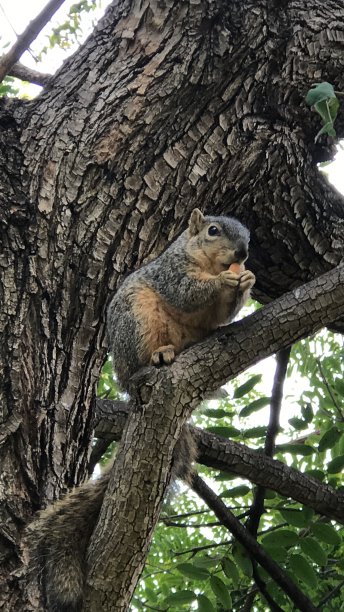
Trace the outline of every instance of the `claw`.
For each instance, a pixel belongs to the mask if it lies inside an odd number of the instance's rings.
[[[157,366],[166,364],[167,365],[171,364],[175,358],[175,347],[172,345],[165,345],[167,346],[162,346],[157,349],[152,353],[151,357],[151,361],[153,365]]]

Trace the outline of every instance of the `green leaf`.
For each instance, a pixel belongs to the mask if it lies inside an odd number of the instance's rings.
[[[318,469],[309,469],[311,470],[306,470],[305,474],[314,478],[320,481],[320,482],[324,481],[325,477],[325,473]]]
[[[238,585],[239,581],[239,573],[237,568],[233,561],[228,558],[224,558],[222,562],[222,567],[225,574],[228,578],[232,580],[234,588],[236,589]]]
[[[293,531],[286,529],[279,529],[272,532],[266,534],[262,539],[263,544],[268,547],[269,545],[273,546],[277,546],[279,545],[283,547],[287,547],[295,545],[299,540],[298,534]]]
[[[302,406],[301,411],[303,417],[307,424],[308,423],[309,424],[312,420],[314,416],[313,411],[311,404],[306,404]]]
[[[250,488],[246,485],[239,485],[237,486],[232,488],[220,494],[221,499],[222,498],[229,498],[240,497],[245,495],[250,492]]]
[[[217,481],[225,481],[232,480],[234,479],[239,477],[235,474],[227,472],[222,472],[220,471],[215,477],[214,479]]]
[[[217,435],[228,438],[238,437],[241,433],[239,430],[234,427],[230,426],[210,426],[212,427],[207,427],[206,430]]]
[[[334,382],[334,387],[338,394],[344,398],[344,381],[341,379],[337,378]]]
[[[249,577],[252,577],[253,569],[251,560],[243,547],[237,543],[232,547],[232,552],[233,558],[235,562],[244,574]]]
[[[201,411],[202,414],[211,418],[216,418],[214,419],[220,418],[229,417],[233,415],[233,412],[230,412],[223,409],[214,409],[208,408]]]
[[[197,598],[196,594],[189,590],[183,590],[175,593],[170,594],[169,596],[165,598],[164,603],[164,605],[170,606],[174,606],[178,604],[184,604],[189,603],[193,601]]]
[[[198,607],[198,612],[216,612],[215,608],[209,599],[203,594],[199,595],[198,595],[197,599]]]
[[[228,588],[225,584],[220,578],[216,576],[212,576],[210,579],[210,586],[218,600],[228,609],[231,610],[232,608],[232,601],[229,593]]]
[[[327,556],[323,549],[315,539],[310,537],[300,538],[300,546],[303,552],[310,558],[318,565],[323,566],[327,566]]]
[[[307,422],[297,417],[292,417],[292,418],[288,420],[289,424],[296,430],[299,431],[304,429],[307,428]]]
[[[264,546],[264,548],[271,557],[278,563],[284,563],[288,555],[288,551],[284,548],[280,546],[273,546],[269,544],[269,546]]]
[[[259,426],[251,428],[250,428],[243,431],[243,434],[244,438],[254,438],[265,437],[267,432],[267,427],[265,426]]]
[[[284,509],[279,511],[284,520],[290,525],[302,528],[307,526],[310,522],[314,513],[308,513],[308,509],[300,510],[294,510]]]
[[[336,133],[333,125],[336,118],[339,106],[339,102],[336,96],[333,86],[327,82],[322,82],[308,91],[306,98],[306,103],[311,106],[317,111],[321,118],[323,123],[323,127],[318,133],[315,138],[315,143],[321,134],[325,133],[332,137],[336,137]]]
[[[304,456],[308,456],[312,454],[317,451],[312,446],[305,444],[300,444],[284,443],[286,444],[281,444],[276,446],[276,452],[287,452],[291,454],[301,455]]]
[[[322,82],[313,86],[308,92],[306,96],[306,102],[309,106],[313,106],[318,103],[327,99],[336,98],[336,96],[333,85],[328,82]]]
[[[336,427],[331,427],[330,429],[325,432],[319,441],[318,448],[318,452],[322,452],[333,447],[340,438],[342,434]]]
[[[266,406],[270,404],[272,398],[268,397],[262,397],[257,399],[250,403],[241,410],[239,414],[240,417],[246,417]]]
[[[331,524],[326,523],[318,523],[312,524],[311,529],[316,538],[320,540],[325,543],[335,546],[341,543],[341,539],[337,532]]]
[[[265,492],[265,499],[275,499],[277,497],[277,493],[271,489],[266,489]]]
[[[189,563],[181,563],[183,564],[176,565],[176,569],[185,576],[191,579],[202,580],[207,579],[210,575],[208,570],[205,568],[198,567]]]
[[[317,576],[314,570],[308,562],[302,555],[298,554],[292,554],[289,560],[289,564],[290,568],[298,579],[300,580],[307,586],[314,588],[317,586],[318,581]]]
[[[219,556],[214,558],[209,556],[204,556],[202,557],[195,557],[194,560],[193,565],[203,568],[218,566],[220,558]]]
[[[261,381],[262,375],[258,374],[253,376],[234,391],[233,397],[235,398],[239,398],[245,395],[251,391],[257,383]]]
[[[336,474],[342,471],[344,467],[344,455],[336,456],[333,460],[328,463],[327,467],[328,473],[332,474]]]

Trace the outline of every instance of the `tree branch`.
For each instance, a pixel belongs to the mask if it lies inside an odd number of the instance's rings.
[[[342,315],[344,304],[344,266],[339,266],[330,272],[291,292],[242,321],[220,330],[209,339],[182,353],[172,365],[158,370],[152,367],[145,368],[132,377],[129,390],[133,405],[122,436],[99,517],[88,548],[88,572],[85,595],[85,609],[90,611],[106,599],[103,610],[126,610],[145,561],[159,514],[172,467],[174,448],[187,419],[207,393],[213,390],[250,365],[335,320]],[[332,502],[331,515],[344,515],[344,506],[338,506],[338,496],[325,486],[326,496],[319,501],[319,482],[309,479],[307,494],[313,493],[314,502],[321,512],[330,497]],[[304,490],[300,491],[299,476],[296,471],[292,497],[307,502]],[[252,472],[260,462],[260,455],[256,453]]]
[[[289,497],[340,523],[344,525],[344,493],[314,479],[276,460],[265,456],[262,452],[250,449],[244,445],[230,440],[226,440],[214,434],[194,428],[192,432],[198,445],[199,452],[198,461],[204,465],[232,473],[247,479],[251,482],[274,490],[284,497]]]
[[[266,456],[273,457],[275,445],[275,441],[279,428],[279,419],[283,395],[283,388],[290,355],[290,348],[281,350],[277,353],[276,358],[277,363],[271,396],[270,409],[270,417],[265,442],[264,452]],[[255,493],[248,521],[246,526],[252,535],[256,537],[259,525],[260,519],[264,511],[265,487],[258,486]]]
[[[290,598],[299,610],[306,612],[316,612],[317,609],[298,587],[271,557],[267,554],[263,548],[244,526],[240,523],[223,502],[208,486],[198,475],[194,475],[192,483],[193,489],[213,511],[216,516],[221,522],[249,553],[253,556]]]
[[[279,351],[276,355],[276,359],[277,363],[276,368],[271,396],[270,409],[270,417],[266,435],[264,451],[266,456],[272,457],[274,453],[275,441],[279,428],[279,418],[283,395],[283,388],[290,355],[290,347]],[[246,526],[249,531],[256,539],[260,521],[265,509],[264,505],[266,489],[264,486],[258,486],[255,491],[253,501]],[[265,581],[261,578],[257,569],[256,561],[252,557],[253,571],[253,577],[256,584],[272,610],[282,610],[272,598],[266,587]],[[247,601],[248,606],[251,599],[250,594]]]
[[[7,75],[16,62],[20,59],[21,55],[25,52],[54,14],[63,4],[64,0],[50,0],[50,1],[37,16],[36,18],[31,21],[25,31],[19,36],[17,40],[11,48],[0,60],[0,82],[2,82],[3,78]]]
[[[344,494],[286,465],[244,445],[188,425],[198,447],[198,462],[209,467],[233,473],[254,483],[274,490],[285,497],[289,497],[312,508],[320,514],[344,524]],[[129,406],[126,402],[107,400],[97,400],[95,420],[95,435],[100,438],[105,437],[109,442],[120,441],[126,419],[130,411]]]
[[[44,87],[48,82],[52,75],[45,73],[40,73],[40,72],[25,66],[19,62],[16,62],[8,71],[9,75],[20,79],[24,81],[27,81]],[[0,71],[1,69],[1,59],[0,61]]]
[[[240,321],[220,329],[208,339],[181,353],[175,362],[170,366],[171,378],[180,385],[191,388],[193,392],[192,409],[210,392],[221,386],[252,365],[303,338],[314,333],[323,327],[343,316],[344,304],[344,265],[342,264],[318,278],[297,288]]]

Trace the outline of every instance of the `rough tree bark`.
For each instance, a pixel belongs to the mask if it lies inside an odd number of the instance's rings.
[[[168,482],[173,450],[185,421],[209,391],[214,390],[257,361],[257,357],[265,357],[317,330],[324,324],[330,323],[340,317],[344,308],[344,265],[293,291],[238,323],[222,328],[209,339],[183,352],[170,366],[161,369],[147,368],[133,377],[132,392],[133,404],[124,429],[99,519],[91,539],[88,557],[89,563],[85,607],[87,612],[98,610],[122,612],[127,610],[138,579],[141,574]],[[307,485],[313,500],[315,491],[320,504],[317,510],[322,509],[331,496],[330,490],[320,491],[317,480],[310,479]],[[295,482],[294,497],[300,501],[300,483]],[[331,507],[340,505],[341,501],[338,496]],[[343,521],[343,513],[339,510],[335,516]]]
[[[332,143],[313,144],[319,121],[304,104],[304,94],[315,81],[330,80],[338,90],[344,91],[343,62],[344,8],[333,0],[291,1],[235,0],[190,0],[183,3],[171,0],[120,0],[113,3],[92,35],[49,82],[44,92],[32,102],[1,102],[0,133],[1,280],[0,349],[1,395],[0,466],[0,606],[7,610],[38,610],[36,592],[28,592],[21,577],[19,543],[23,528],[34,511],[59,496],[69,486],[79,483],[86,475],[92,435],[92,412],[96,383],[105,353],[104,314],[109,298],[121,276],[164,248],[184,226],[191,209],[196,205],[209,212],[237,215],[252,232],[250,267],[257,275],[256,297],[264,303],[336,266],[342,260],[344,216],[342,198],[316,169],[316,162],[332,155]],[[339,113],[338,134],[343,135],[343,113]],[[155,485],[161,495],[165,484]]]

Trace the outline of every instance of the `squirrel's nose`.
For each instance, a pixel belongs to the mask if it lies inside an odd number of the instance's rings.
[[[247,258],[248,254],[247,248],[244,246],[242,245],[236,249],[234,253],[236,259],[239,261],[245,260]]]

